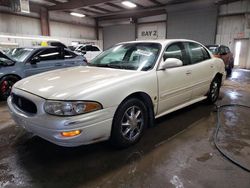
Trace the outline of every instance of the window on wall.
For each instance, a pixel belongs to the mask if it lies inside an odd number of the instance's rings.
[[[188,49],[190,56],[191,64],[193,64],[198,63],[210,58],[210,57],[207,51],[200,45],[196,43],[188,43]]]
[[[164,61],[168,58],[175,58],[180,59],[183,63],[183,65],[188,65],[189,62],[187,57],[186,54],[184,46],[182,43],[175,43],[173,44],[172,44],[168,47],[164,53],[163,57]]]

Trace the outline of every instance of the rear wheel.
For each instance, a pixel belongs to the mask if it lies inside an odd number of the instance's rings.
[[[142,135],[144,130],[148,123],[148,119],[147,116],[148,112],[146,107],[144,103],[141,101],[135,98],[131,98],[126,101],[119,106],[115,114],[113,121],[112,131],[111,136],[111,143],[117,147],[123,148],[134,144],[139,141]]]
[[[11,90],[13,86],[13,85],[20,79],[15,76],[7,76],[3,77],[0,81],[0,99],[2,100],[6,100],[10,94],[11,92]]]
[[[232,68],[230,67],[226,69],[227,76],[230,76],[232,72]]]
[[[219,96],[220,88],[221,84],[221,80],[217,75],[213,80],[210,86],[210,89],[208,94],[208,98],[207,99],[210,104],[212,104],[216,102]]]

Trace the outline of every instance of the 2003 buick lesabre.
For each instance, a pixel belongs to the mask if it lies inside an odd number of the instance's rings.
[[[202,100],[207,99],[211,104],[217,100],[221,84],[225,78],[225,70],[223,61],[214,57],[203,45],[194,41],[186,40],[164,40],[162,41],[137,41],[118,44],[104,52],[92,61],[89,66],[70,68],[44,73],[21,80],[14,85],[11,95],[8,99],[8,105],[12,116],[18,125],[51,142],[63,146],[78,146],[110,139],[116,145],[120,147],[126,147],[135,143],[140,139],[145,128],[153,124],[154,119]]]

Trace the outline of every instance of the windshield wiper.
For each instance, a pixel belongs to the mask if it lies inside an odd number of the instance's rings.
[[[124,67],[120,64],[89,64],[90,66],[103,67],[112,68],[116,68],[123,69]]]

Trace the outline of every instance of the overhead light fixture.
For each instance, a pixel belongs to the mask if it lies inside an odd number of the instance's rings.
[[[71,12],[70,15],[78,17],[85,17],[85,15],[83,14],[78,13],[74,12]]]
[[[132,8],[134,8],[138,6],[134,3],[129,1],[122,1],[122,4],[127,7]]]
[[[49,40],[60,41],[58,39],[47,37],[43,37],[43,36],[39,38],[40,37],[30,37],[22,36],[8,35],[0,35],[0,38],[4,38],[15,39],[20,39],[35,40],[43,40],[41,41],[45,40]]]

